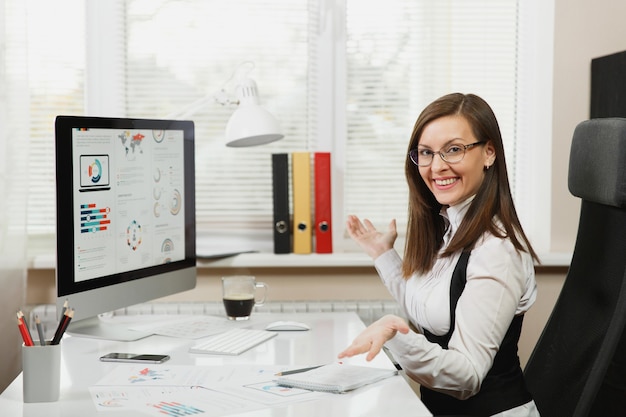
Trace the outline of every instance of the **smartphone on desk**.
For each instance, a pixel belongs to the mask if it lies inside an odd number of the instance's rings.
[[[157,364],[162,363],[170,359],[170,355],[154,354],[142,354],[124,353],[114,352],[100,357],[100,361],[107,362],[127,362],[144,363],[148,363]]]

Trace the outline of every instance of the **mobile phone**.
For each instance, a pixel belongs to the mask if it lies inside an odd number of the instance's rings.
[[[100,357],[100,361],[109,362],[132,362],[147,363],[151,363],[155,364],[162,363],[170,359],[170,355],[154,354],[142,354],[124,353],[114,352]]]

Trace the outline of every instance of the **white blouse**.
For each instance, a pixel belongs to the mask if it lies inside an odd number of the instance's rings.
[[[532,257],[526,252],[517,251],[509,239],[501,239],[487,233],[471,252],[467,269],[466,285],[456,307],[456,328],[449,342],[447,351],[435,343],[429,342],[421,332],[424,328],[436,335],[447,334],[450,325],[449,302],[450,281],[460,254],[445,258],[438,258],[432,270],[424,275],[414,275],[407,280],[402,277],[402,259],[393,248],[375,259],[375,266],[385,285],[404,310],[406,315],[419,331],[404,335],[399,333],[386,344],[404,370],[417,382],[460,399],[465,399],[477,393],[483,380],[492,366],[494,358],[514,316],[526,312],[536,299],[536,285]],[[472,198],[460,204],[441,211],[447,220],[448,228],[444,237],[444,248],[458,228],[471,202]]]

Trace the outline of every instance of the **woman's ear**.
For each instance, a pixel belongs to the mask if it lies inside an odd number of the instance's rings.
[[[495,161],[496,157],[496,151],[491,141],[488,141],[484,147],[485,151],[485,168],[488,169],[492,166]]]

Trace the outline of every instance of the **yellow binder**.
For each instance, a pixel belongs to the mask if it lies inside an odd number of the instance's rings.
[[[311,224],[312,220],[311,209],[311,183],[310,152],[293,152],[292,157],[293,215],[293,253],[300,254],[310,254],[312,251],[312,231]]]

